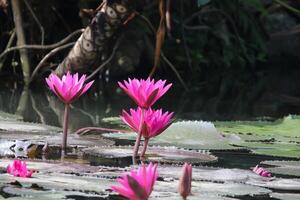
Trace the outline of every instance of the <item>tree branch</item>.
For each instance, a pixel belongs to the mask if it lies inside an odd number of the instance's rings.
[[[70,34],[66,37],[60,41],[56,43],[48,45],[21,45],[14,47],[9,48],[4,51],[4,52],[0,54],[0,60],[8,53],[12,51],[23,49],[42,49],[44,50],[49,49],[53,49],[58,47],[62,45],[68,41],[73,37],[77,35],[82,33],[85,30],[83,29],[79,29]]]
[[[55,54],[60,51],[64,49],[74,45],[75,43],[76,42],[71,42],[56,48],[51,51],[45,56],[44,57],[35,68],[31,76],[30,81],[31,82],[33,81],[36,75],[39,70],[48,59]]]

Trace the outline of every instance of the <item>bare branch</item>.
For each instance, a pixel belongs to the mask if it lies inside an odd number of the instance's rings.
[[[26,6],[30,12],[32,16],[36,22],[40,29],[41,33],[41,45],[44,45],[44,41],[45,35],[44,29],[37,17],[31,7],[27,0],[24,0],[24,2]]]
[[[70,34],[66,37],[60,41],[56,43],[48,45],[22,45],[14,47],[9,48],[4,51],[4,52],[0,54],[0,60],[8,53],[12,51],[23,49],[45,49],[43,50],[49,49],[53,49],[58,47],[62,45],[68,41],[73,37],[77,35],[82,33],[85,30],[83,29],[79,29]]]
[[[13,43],[16,36],[16,34],[15,30],[13,30],[7,44],[5,49],[7,49],[11,47]],[[5,57],[4,59],[0,60],[0,71],[1,71],[5,61]]]
[[[39,70],[48,59],[55,54],[60,51],[64,49],[74,45],[76,43],[74,42],[70,42],[72,43],[68,43],[62,46],[56,48],[49,52],[40,62],[35,68],[30,78],[30,82],[32,82],[36,75]]]
[[[183,86],[186,91],[188,91],[188,88],[178,71],[177,71],[175,67],[167,58],[164,54],[162,50],[160,55],[163,59],[173,71],[180,82]],[[147,17],[145,17],[145,16],[138,13],[137,14],[140,18],[144,20],[151,30],[152,30],[153,34],[155,34],[155,32],[156,32],[154,27]]]

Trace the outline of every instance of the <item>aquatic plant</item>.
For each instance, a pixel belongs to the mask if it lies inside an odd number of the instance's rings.
[[[257,164],[253,169],[253,172],[263,177],[270,177],[273,175],[271,173],[263,168],[258,166]]]
[[[188,197],[187,196],[191,194],[191,190],[192,174],[192,165],[188,163],[186,163],[183,165],[182,172],[182,176],[180,177],[178,189],[179,194],[182,196],[183,200],[184,200]]]
[[[69,105],[78,98],[82,95],[90,88],[94,81],[91,81],[87,83],[85,83],[86,79],[86,75],[83,75],[79,78],[77,73],[73,75],[69,72],[66,72],[68,73],[61,78],[61,79],[55,74],[50,74],[48,78],[46,78],[46,81],[51,91],[53,91],[58,97],[61,101],[65,103],[65,108],[63,126],[63,134],[62,147],[62,151],[65,152],[67,144],[68,118],[69,120]]]
[[[136,132],[141,134],[144,138],[144,146],[143,150],[141,154],[141,157],[143,157],[146,151],[148,143],[150,138],[154,137],[160,134],[167,128],[172,124],[173,120],[171,119],[173,115],[173,112],[163,112],[162,109],[157,110],[153,110],[150,108],[143,113],[142,115],[143,109],[139,107],[135,110],[130,108],[130,114],[123,110],[121,118],[130,128]]]
[[[33,172],[33,171],[27,169],[27,165],[25,161],[18,160],[14,160],[12,163],[7,166],[7,173],[8,173],[14,176],[21,177],[26,177],[28,178],[32,176]]]
[[[147,78],[146,80],[142,79],[138,80],[139,79],[130,79],[129,77],[128,82],[125,79],[123,83],[118,82],[119,86],[133,99],[140,108],[140,112],[138,112],[140,120],[137,120],[140,122],[135,131],[138,133],[135,144],[133,154],[133,159],[134,163],[137,155],[143,131],[144,133],[147,129],[146,123],[144,123],[145,114],[146,110],[150,108],[158,99],[168,91],[172,84],[165,85],[167,80],[159,80],[155,83],[154,79]],[[148,143],[149,137],[145,138],[144,149],[141,155],[143,157],[145,153]],[[124,110],[123,113],[124,115]],[[123,117],[125,120],[124,116]]]
[[[158,176],[157,168],[157,164],[153,164],[151,163],[146,167],[144,164],[137,169],[139,170],[133,170],[128,174],[123,175],[122,177],[118,179],[118,182],[122,185],[120,186],[113,186],[111,187],[113,191],[117,192],[121,195],[131,200],[148,200],[148,199],[152,192],[153,188],[153,187]]]
[[[164,85],[166,84],[166,80],[159,80],[156,82],[152,79],[149,78],[145,80],[141,79],[140,80],[136,79],[132,79],[132,81],[129,77],[128,82],[124,79],[124,83],[118,82],[119,86],[124,90],[126,94],[132,98],[139,107],[146,109],[150,108],[157,100],[167,92],[172,85],[173,84]]]

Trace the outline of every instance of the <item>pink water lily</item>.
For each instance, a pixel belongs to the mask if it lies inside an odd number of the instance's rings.
[[[180,177],[178,191],[180,195],[181,195],[184,200],[188,197],[187,196],[191,194],[191,190],[192,174],[192,165],[187,163],[186,162],[183,166],[182,171],[182,176]]]
[[[8,173],[14,176],[21,177],[26,177],[28,178],[32,176],[33,172],[33,171],[27,169],[27,166],[25,161],[18,160],[14,160],[11,164],[8,165],[7,169],[7,173]]]
[[[69,72],[66,72],[68,73],[61,78],[61,79],[55,74],[50,74],[48,78],[46,78],[46,81],[49,87],[60,99],[62,101],[67,104],[71,103],[75,100],[82,95],[90,88],[94,81],[91,81],[86,84],[85,83],[86,79],[86,75],[82,75],[79,79],[78,73],[77,73],[73,75]]]
[[[139,134],[138,135],[137,140],[135,144],[134,151],[134,157],[137,155],[138,151],[139,144],[141,136],[145,137],[144,143],[144,147],[141,154],[141,157],[144,157],[148,144],[150,138],[154,137],[162,133],[165,129],[169,127],[173,121],[171,118],[172,118],[173,114],[173,112],[164,112],[160,109],[161,110],[153,110],[150,108],[147,110],[139,107],[135,110],[130,108],[130,114],[123,110],[123,112],[121,118],[123,121],[125,123],[134,131]]]
[[[121,88],[135,101],[138,106],[142,108],[146,108],[146,109],[150,107],[162,96],[167,92],[172,85],[173,84],[170,84],[166,85],[166,80],[159,80],[156,82],[152,79],[149,78],[145,80],[143,79],[137,80],[139,79],[128,79],[128,81],[124,80],[124,82],[123,83],[119,82],[118,83]]]
[[[121,186],[112,186],[112,190],[129,199],[130,200],[148,200],[153,190],[153,187],[158,176],[157,168],[157,164],[154,164],[150,163],[147,167],[144,165],[140,166],[137,171],[133,170],[128,174],[123,175],[121,178],[117,179],[117,180]]]
[[[147,139],[157,136],[170,126],[173,121],[171,119],[173,115],[173,112],[163,112],[162,109],[157,110],[149,109],[144,111],[140,108],[135,109],[137,110],[131,109],[130,110],[130,114],[123,110],[121,118],[125,124],[126,123],[133,131],[137,132],[141,132],[143,137]],[[142,112],[144,112],[143,116]]]
[[[253,172],[263,177],[270,177],[273,175],[271,173],[263,168],[258,166],[257,164],[253,169]]]
[[[62,150],[62,155],[65,153],[67,144],[67,136],[68,126],[69,114],[70,104],[75,100],[82,95],[90,88],[94,81],[90,81],[89,83],[85,84],[86,79],[86,75],[83,75],[79,78],[77,73],[73,75],[72,76],[70,72],[67,72],[66,76],[65,74],[61,79],[56,75],[51,73],[47,79],[46,77],[46,81],[49,87],[59,98],[59,99],[65,103],[65,108],[63,122],[63,129]]]

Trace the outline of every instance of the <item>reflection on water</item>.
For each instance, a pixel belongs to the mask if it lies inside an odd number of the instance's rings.
[[[11,88],[10,86],[0,85],[0,111],[18,115],[22,117],[24,121],[34,122],[61,127],[63,118],[64,106],[56,96],[55,96],[43,85],[37,89],[22,88]],[[93,88],[86,94],[74,102],[71,106],[70,124],[69,127],[70,131],[74,131],[80,128],[90,126],[107,126],[101,119],[108,117],[112,117],[119,116],[122,109],[127,109],[135,106],[134,102],[131,100],[117,87],[116,82],[104,85],[95,84]],[[167,110],[175,111],[180,109],[173,110],[179,101],[170,96],[166,96],[166,100],[162,100],[159,102],[158,107],[162,107]]]

